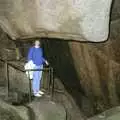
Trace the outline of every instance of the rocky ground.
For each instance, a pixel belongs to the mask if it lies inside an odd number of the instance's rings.
[[[4,88],[0,88],[1,91],[2,89],[0,96],[0,120],[66,120],[66,112],[63,106],[50,100],[50,97],[48,96],[46,96],[39,98],[34,99],[34,101],[30,103],[18,105],[19,104],[15,104],[13,105],[10,100],[6,102],[5,97],[5,90]],[[9,105],[8,103],[9,101]]]
[[[89,120],[120,120],[120,107],[117,107],[113,108],[102,113],[93,117],[88,119]]]

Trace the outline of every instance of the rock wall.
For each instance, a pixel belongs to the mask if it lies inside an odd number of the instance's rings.
[[[0,58],[4,59],[5,60],[16,59],[16,54],[15,50],[16,46],[14,42],[10,39],[6,33],[0,28]]]
[[[12,49],[15,48],[15,46],[14,42],[11,41],[7,35],[7,33],[6,35],[0,27],[0,58],[2,58],[4,60],[15,59],[16,57],[16,52]],[[0,85],[5,85],[5,75],[4,68],[4,64],[1,60],[0,63]]]
[[[56,76],[61,79],[66,88],[70,93],[80,108],[81,108],[82,104],[82,100],[83,96],[89,99],[89,102],[93,111],[93,113],[98,113],[107,109],[114,106],[119,105],[120,101],[120,88],[119,90],[120,82],[120,74],[119,76],[120,70],[120,47],[119,49],[120,43],[119,39],[120,37],[119,33],[120,29],[119,8],[120,3],[118,0],[114,0],[113,3],[111,14],[110,32],[109,39],[108,41],[100,43],[94,43],[76,42],[68,41],[68,42],[56,40],[54,39],[53,41],[49,40],[44,43],[45,47],[46,54],[52,66],[54,67]],[[88,103],[83,103],[86,104]]]
[[[10,60],[14,61],[10,63],[15,65],[14,66],[18,67],[19,69],[22,66],[21,70],[22,68],[23,70],[24,62],[23,63],[19,61],[15,61],[17,60],[17,51],[15,42],[10,39],[4,31],[3,33],[3,31],[0,27],[0,86],[6,86],[7,80],[6,82],[6,78],[5,75],[6,77],[5,68],[5,63],[1,60],[10,61],[8,60],[12,61]],[[18,89],[20,91],[24,92],[28,92],[29,86],[28,88],[28,83],[29,83],[27,78],[26,77],[25,73],[19,71],[9,66],[9,74],[10,84],[10,88]]]
[[[94,107],[96,107],[98,111],[101,110],[107,109],[108,106],[108,108],[111,106],[118,105],[119,101],[119,89],[118,91],[119,87],[119,74],[120,70],[119,67],[120,65],[113,59],[111,59],[111,46],[107,47],[109,43],[104,43],[106,44],[99,47],[101,47],[103,51],[101,51],[98,47],[96,48],[97,45],[83,44],[70,43],[70,50],[72,51],[71,53],[73,57],[74,64],[79,77],[80,79],[81,77],[80,83],[85,93],[93,102]],[[73,52],[74,50],[74,54]]]
[[[47,57],[50,62],[50,63],[54,68],[55,74],[63,83],[68,91],[73,97],[76,102],[81,109],[82,106],[82,101],[86,100],[83,100],[83,96],[88,99],[89,103],[89,112],[91,107],[93,113],[98,113],[105,110],[117,105],[119,105],[120,101],[120,88],[119,90],[120,82],[120,59],[119,36],[120,38],[119,33],[120,23],[119,19],[112,21],[111,22],[110,29],[111,27],[110,33],[109,40],[105,42],[101,43],[86,43],[74,42],[70,41],[68,42],[56,40],[55,39],[49,40],[44,42],[45,50]]]

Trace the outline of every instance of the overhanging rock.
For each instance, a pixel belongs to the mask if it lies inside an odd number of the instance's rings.
[[[12,38],[13,39],[23,38],[40,37],[61,38],[67,40],[90,41],[97,42],[104,41],[108,38],[109,28],[109,16],[111,4],[112,0],[43,0],[30,0],[32,1],[27,0],[23,1],[24,0],[0,0],[0,25],[6,33],[7,32]]]

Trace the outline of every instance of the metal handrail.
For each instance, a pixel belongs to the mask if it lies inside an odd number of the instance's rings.
[[[29,69],[25,70],[21,69],[10,63],[8,62],[12,62],[12,60],[6,61],[8,60],[4,60],[0,58],[0,62],[1,61],[5,63],[5,74],[7,75],[5,75],[7,82],[7,99],[9,96],[9,87],[10,83],[9,78],[9,72],[8,67],[10,66],[17,70],[18,70],[25,73],[25,72],[29,71],[27,72],[32,71],[48,71],[50,76],[49,77],[49,84],[48,89],[50,93],[51,97],[51,101],[53,99],[54,91],[54,83],[53,68],[52,67],[40,69]],[[31,85],[31,81],[30,77],[28,77],[29,79],[29,101],[30,103],[32,99],[31,96],[32,98]],[[50,85],[52,87],[50,92]]]
[[[53,95],[54,95],[54,78],[53,78],[53,68],[51,67],[50,68],[43,68],[43,69],[27,69],[27,70],[25,70],[26,73],[27,71],[30,72],[30,71],[46,71],[47,70],[49,73],[50,76],[49,76],[50,79],[49,79],[49,86],[48,89],[51,94],[51,100],[53,99]],[[31,102],[31,80],[30,77],[28,76],[29,79],[29,88],[30,88],[30,90],[29,90],[29,102]],[[50,91],[50,86],[52,82],[52,90]],[[29,74],[28,75],[29,75]]]
[[[8,64],[10,66],[22,72],[25,72],[25,70],[23,70],[17,67],[10,63],[9,62],[15,61],[13,60],[4,60],[0,58],[0,62],[1,61]]]

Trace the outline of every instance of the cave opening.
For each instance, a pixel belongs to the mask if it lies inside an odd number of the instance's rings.
[[[81,85],[81,79],[76,70],[72,54],[70,48],[69,43],[72,44],[76,43],[76,42],[60,40],[61,39],[51,38],[41,38],[42,48],[43,46],[44,51],[44,55],[49,62],[52,67],[54,68],[54,72],[55,80],[57,81],[61,81],[66,90],[72,97],[79,108],[83,113],[85,116],[89,117],[99,113],[103,110],[100,109],[97,109],[98,106],[96,106],[94,97],[88,95],[86,91],[85,92]],[[21,40],[15,42],[16,45],[19,49],[19,51],[21,55],[20,61],[25,61],[27,56],[28,50],[33,44],[35,39],[27,39],[23,41]],[[80,66],[77,67],[83,66],[81,64],[86,64],[84,63],[80,63]],[[77,43],[82,44],[88,44],[86,43],[81,43],[77,42]],[[77,58],[77,54],[75,54],[76,56]],[[58,83],[58,87],[60,87],[59,85]],[[39,39],[38,37],[37,39]],[[90,94],[92,94],[91,92]],[[89,91],[89,88],[88,89]]]

